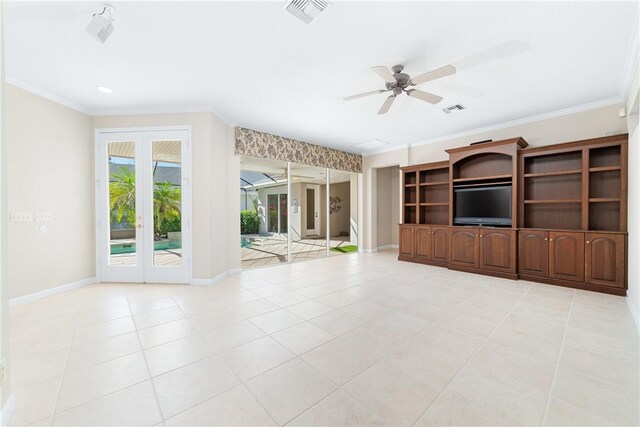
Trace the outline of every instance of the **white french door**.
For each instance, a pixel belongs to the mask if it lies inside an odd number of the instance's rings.
[[[99,276],[101,281],[111,282],[166,283],[189,283],[191,276],[191,199],[189,130],[151,130],[124,132],[114,131],[98,131],[97,146],[97,231]]]

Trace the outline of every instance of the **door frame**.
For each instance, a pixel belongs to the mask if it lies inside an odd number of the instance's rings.
[[[101,230],[105,227],[102,209],[107,207],[103,205],[104,201],[101,196],[100,179],[101,162],[100,143],[100,138],[102,134],[123,133],[135,133],[171,131],[183,131],[187,132],[186,147],[186,157],[182,163],[182,181],[189,184],[182,189],[182,198],[183,208],[187,214],[182,223],[182,228],[186,227],[189,232],[182,236],[183,253],[189,254],[182,260],[186,263],[187,275],[186,284],[193,284],[193,235],[192,222],[193,214],[192,193],[192,125],[182,125],[180,126],[156,126],[109,128],[94,128],[94,208],[95,230],[95,255],[96,277],[98,282],[102,282],[104,274],[102,267]]]

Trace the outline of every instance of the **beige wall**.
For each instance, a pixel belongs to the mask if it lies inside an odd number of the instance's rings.
[[[212,279],[228,270],[232,262],[239,264],[239,217],[233,226],[237,225],[236,233],[231,233],[230,200],[236,201],[233,205],[239,210],[238,202],[233,197],[237,195],[239,178],[234,182],[234,193],[230,196],[227,183],[230,178],[228,172],[233,165],[229,160],[236,161],[239,168],[239,159],[235,160],[230,155],[231,149],[228,126],[212,114],[204,112],[194,113],[125,116],[99,116],[93,118],[93,128],[115,128],[181,126],[188,125],[192,127],[192,170],[193,228],[193,275],[194,279],[199,280]],[[237,244],[231,246],[232,236]],[[237,250],[238,256],[232,253]]]
[[[377,240],[375,248],[398,244],[398,234],[399,212],[400,201],[399,194],[399,169],[396,165],[391,167],[381,168],[376,169],[377,192],[376,197],[378,201],[376,208],[377,218],[377,223],[376,227],[377,235]]]
[[[363,158],[364,204],[364,228],[365,238],[362,245],[365,251],[379,246],[377,222],[375,218],[377,211],[376,168],[397,165],[404,166],[437,161],[448,160],[448,155],[445,149],[467,145],[472,142],[489,139],[498,140],[521,136],[532,146],[541,146],[570,141],[604,136],[605,132],[622,133],[627,132],[627,126],[626,119],[618,117],[618,110],[625,105],[621,103],[595,109],[532,122],[509,126],[491,131],[481,132],[423,145],[414,144],[412,148],[403,148],[367,156]]]
[[[54,221],[49,223],[24,223],[10,222],[8,226],[9,297],[13,298],[33,293],[95,276],[94,179],[94,156],[92,123],[90,117],[10,85],[5,85],[6,117],[6,156],[10,160],[7,165],[7,179],[8,211],[53,212]],[[44,232],[39,230],[40,225],[48,229]]]
[[[640,259],[640,153],[640,140],[638,106],[640,102],[639,75],[640,69],[636,68],[635,75],[627,101],[629,141],[628,194],[628,234],[628,296],[635,310],[636,322],[640,313]]]
[[[8,266],[7,259],[6,212],[7,193],[6,190],[6,175],[5,126],[6,122],[5,118],[4,101],[5,93],[3,52],[2,5],[0,1],[0,359],[7,365],[9,360],[9,320],[8,299],[9,301],[7,266]],[[10,367],[5,364],[5,377],[4,381],[0,382],[0,413],[10,394]],[[8,414],[4,414],[4,419],[8,419]]]

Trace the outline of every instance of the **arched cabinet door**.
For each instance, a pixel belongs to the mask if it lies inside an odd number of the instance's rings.
[[[452,228],[450,234],[450,263],[454,265],[478,268],[479,264],[479,254],[480,250],[479,245],[479,239],[478,230],[474,228]]]
[[[515,230],[481,229],[480,234],[480,267],[487,270],[502,271],[512,273],[516,273],[516,245]]]
[[[584,245],[585,247],[584,233],[574,232],[549,232],[549,276],[553,278],[575,281],[584,282],[585,272]]]
[[[625,236],[618,234],[594,233],[589,233],[585,234],[586,278],[587,283],[624,288],[625,286]]]
[[[431,227],[427,226],[415,226],[416,251],[415,255],[417,259],[418,258],[425,260],[432,260],[432,236]]]
[[[520,274],[527,274],[545,277],[548,275],[549,254],[548,231],[520,231],[519,240],[519,254],[518,258]]]
[[[415,256],[415,231],[414,233],[415,225],[405,225],[401,224],[399,227],[399,247],[399,255],[405,257],[411,257],[411,258]]]
[[[449,241],[448,237],[449,233],[449,228],[446,226],[437,227],[436,225],[431,228],[431,239],[433,243],[432,253],[432,257],[433,261],[447,263],[449,258],[449,254],[448,247]]]

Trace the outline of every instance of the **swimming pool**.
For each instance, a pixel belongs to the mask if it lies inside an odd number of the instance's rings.
[[[136,246],[135,242],[129,241],[128,242],[116,243],[111,243],[111,254],[121,254],[136,253]],[[181,249],[181,241],[160,240],[162,241],[154,241],[154,250],[158,250]]]

